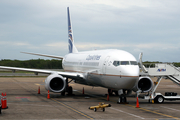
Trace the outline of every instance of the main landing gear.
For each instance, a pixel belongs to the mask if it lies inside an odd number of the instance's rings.
[[[69,93],[66,95],[73,95],[73,90],[72,86],[69,86],[69,84],[72,80],[69,82],[68,83],[68,78],[66,78],[66,87],[64,91],[62,92],[61,93],[62,96],[65,96],[65,92]]]

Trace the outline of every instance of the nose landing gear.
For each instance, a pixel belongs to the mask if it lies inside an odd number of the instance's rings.
[[[118,91],[119,97],[119,98],[117,102],[119,104],[128,104],[126,96],[126,90],[120,90]]]
[[[119,104],[127,104],[127,98],[124,96],[120,96],[117,102]]]

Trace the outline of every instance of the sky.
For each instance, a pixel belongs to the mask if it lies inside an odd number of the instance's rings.
[[[19,52],[29,52],[38,53],[61,56],[68,54],[68,38],[67,15],[67,6],[70,10],[75,45],[79,51],[97,50],[106,49],[117,49],[124,50],[134,55],[137,60],[140,52],[143,52],[143,61],[179,62],[180,62],[180,0],[0,0],[0,59],[12,59],[25,60],[42,58],[40,59],[52,59],[48,58],[24,54]]]

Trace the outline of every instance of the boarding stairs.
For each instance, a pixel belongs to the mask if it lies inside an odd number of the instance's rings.
[[[143,96],[142,98],[150,101],[151,99],[153,103],[155,102],[159,103],[163,103],[165,99],[166,100],[180,100],[180,95],[177,95],[177,93],[171,92],[166,92],[165,95],[161,94],[162,93],[157,93],[155,92],[162,79],[162,78],[166,78],[167,80],[167,78],[174,82],[176,84],[180,86],[180,69],[179,69],[172,64],[166,63],[155,63],[155,64],[148,66],[150,67],[145,67],[145,66],[141,64],[141,68],[143,71],[145,73],[152,77],[156,77],[158,78],[154,84],[153,88],[149,92],[148,94]],[[138,92],[137,95],[139,94]]]
[[[153,65],[153,67],[150,66],[149,68],[146,68],[148,72],[149,76],[160,77],[164,77],[168,78],[176,84],[180,86],[180,69],[179,69],[172,64],[166,63],[157,63]]]
[[[151,77],[155,77],[159,78],[154,83],[154,85],[150,92],[147,95],[143,96],[143,99],[149,100],[149,103],[151,99],[153,103],[155,101],[156,102],[161,103],[165,100],[180,100],[180,95],[177,95],[177,93],[171,92],[166,92],[165,95],[164,95],[160,93],[155,93],[156,90],[162,79],[163,78],[169,79],[175,83],[176,84],[180,86],[180,67],[179,69],[172,64],[170,63],[154,63],[150,65],[147,66],[149,67],[145,67],[142,62],[142,53],[140,53],[139,58],[139,64],[142,72],[143,73],[139,75],[147,75]],[[141,91],[137,91],[137,96],[138,96]]]

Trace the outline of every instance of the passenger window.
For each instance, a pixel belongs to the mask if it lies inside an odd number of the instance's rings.
[[[129,61],[121,61],[121,65],[129,65]]]

